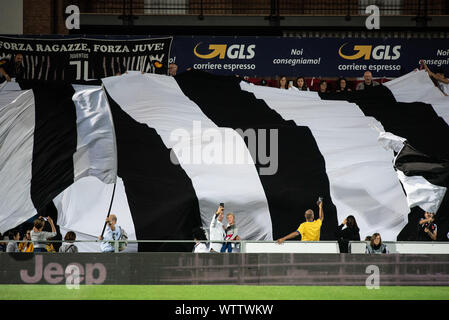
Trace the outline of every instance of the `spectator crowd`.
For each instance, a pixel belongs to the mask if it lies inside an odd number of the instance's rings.
[[[307,79],[303,76],[299,76],[292,80],[283,75],[276,81],[264,79],[252,79],[245,77],[246,80],[257,85],[276,87],[287,90],[310,91],[316,91],[320,93],[335,92],[345,92],[355,90],[357,91],[369,89],[389,80],[390,79],[384,79],[374,80],[372,73],[370,71],[366,71],[363,75],[363,80],[358,80],[348,81],[345,77],[341,77],[336,80],[330,79],[332,78],[319,80],[313,77]],[[449,81],[442,67],[437,68],[432,72],[423,61],[422,64],[422,68],[426,71],[436,87],[445,95],[449,95]]]
[[[76,245],[76,234],[72,231],[66,232],[62,244],[50,241],[57,235],[56,227],[51,217],[44,217],[40,216],[32,222],[31,229],[25,224],[6,232],[2,237],[0,233],[0,252],[22,252],[26,253],[35,252],[48,252],[75,253],[79,251]],[[240,237],[235,214],[231,212],[224,213],[224,203],[220,203],[216,211],[211,218],[208,231],[201,227],[195,228],[192,233],[194,242],[193,253],[211,253],[240,252]],[[282,245],[285,241],[298,238],[302,241],[320,241],[321,230],[325,215],[321,196],[317,202],[318,212],[317,220],[314,212],[311,208],[304,212],[304,220],[296,230],[276,240],[277,244]],[[106,219],[103,234],[98,237],[102,253],[122,251],[127,247],[127,235],[125,230],[117,224],[117,216],[111,213]],[[360,230],[354,215],[348,215],[336,229],[335,238],[338,242],[340,253],[350,253],[350,241],[361,241]],[[438,229],[435,219],[435,214],[431,212],[425,212],[417,223],[414,241],[437,241]],[[372,254],[389,253],[389,248],[382,241],[380,233],[375,233],[364,238],[367,244],[365,253]],[[45,227],[49,231],[44,231]]]
[[[225,226],[224,219],[224,204],[221,203],[216,212],[212,217],[208,231],[209,238],[206,231],[202,227],[198,227],[193,230],[193,238],[195,242],[193,252],[199,253],[239,252],[239,241],[238,230],[235,223],[235,215],[231,213],[226,214],[227,226]],[[324,220],[324,211],[322,197],[317,201],[318,211],[318,219],[315,219],[315,212],[311,209],[306,210],[304,214],[305,222],[301,223],[296,230],[276,240],[280,246],[287,240],[294,239],[300,237],[302,241],[320,241],[321,228]],[[350,253],[350,241],[361,241],[360,232],[356,219],[353,215],[348,215],[337,228],[335,234],[335,238],[338,242],[340,253]],[[424,217],[420,219],[417,225],[415,241],[436,241],[437,237],[437,227],[434,213],[425,212]],[[366,236],[364,240],[367,244],[366,249],[366,254],[385,254],[390,252],[386,244],[382,242],[381,234],[376,232],[372,235]]]
[[[363,81],[356,80],[352,83],[342,76],[336,80],[324,79],[318,80],[313,77],[307,81],[304,76],[299,76],[294,79],[289,80],[286,76],[281,75],[277,83],[264,79],[253,79],[249,82],[264,86],[276,86],[279,88],[287,90],[312,91],[317,91],[321,93],[332,92],[337,92],[352,91],[355,85],[355,90],[365,90],[377,86],[388,79],[381,79],[380,83],[373,79],[373,75],[370,71],[366,71],[363,75]],[[10,81],[13,79],[20,80],[24,78],[24,58],[22,53],[16,53],[9,59],[4,58],[0,60],[0,84],[4,81]],[[429,75],[430,79],[434,82],[435,86],[442,91],[445,96],[449,95],[449,81],[442,67],[438,67],[432,72],[422,59],[420,65]],[[174,63],[170,63],[168,67],[168,74],[171,76],[176,76],[179,67]],[[122,70],[127,70],[124,65]],[[247,80],[251,80],[247,77],[243,78]],[[120,75],[125,72],[114,74]],[[187,67],[187,71],[192,69]]]
[[[4,235],[0,235],[0,245],[0,252],[6,252],[10,253],[17,252],[29,253],[34,252],[47,252],[74,253],[78,252],[78,249],[74,243],[76,239],[76,234],[72,231],[67,232],[64,238],[64,242],[59,246],[51,241],[57,234],[56,227],[51,217],[45,217],[39,216],[39,218],[35,219],[31,228],[27,229],[28,224],[23,224],[12,230],[5,232]],[[51,232],[42,230],[48,225],[51,229]],[[59,248],[57,252],[55,248],[54,244]],[[22,237],[22,230],[25,230]]]

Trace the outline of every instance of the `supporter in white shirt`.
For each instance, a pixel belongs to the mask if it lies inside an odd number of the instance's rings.
[[[100,236],[99,235],[99,240],[106,240],[101,243],[100,247],[102,252],[114,252],[115,250],[115,240],[119,240],[121,235],[121,229],[117,224],[116,226],[117,220],[117,219],[116,215],[112,214],[106,219],[106,221],[107,225],[105,230],[104,237]]]
[[[31,239],[33,242],[34,248],[34,252],[47,252],[46,247],[46,240],[56,236],[57,232],[53,221],[50,217],[44,218],[41,216],[34,221],[34,227],[30,233]],[[46,220],[51,225],[52,232],[42,231]]]
[[[210,237],[209,235],[211,241],[216,241],[221,241],[221,243],[217,242],[213,243],[211,242],[210,245],[210,251],[213,252],[220,252],[221,250],[222,244],[226,235],[222,221],[224,217],[224,208],[220,205],[217,210],[217,211],[212,218],[210,225],[210,233],[209,231]]]
[[[18,247],[18,242],[16,241],[20,240],[20,233],[18,230],[14,230],[9,233],[9,239],[10,241],[7,246],[6,251],[7,252],[19,252]]]

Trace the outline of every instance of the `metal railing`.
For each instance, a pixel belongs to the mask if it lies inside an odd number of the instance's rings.
[[[76,4],[80,7],[81,13],[102,14],[141,15],[229,15],[252,15],[269,16],[292,15],[315,15],[332,16],[339,15],[348,16],[366,15],[365,8],[373,3],[379,7],[381,15],[397,16],[404,15],[423,17],[435,15],[449,15],[449,3],[445,0],[295,0],[177,0],[71,0],[70,4]]]
[[[60,243],[81,243],[92,243],[100,245],[102,243],[113,243],[115,253],[120,253],[119,247],[120,243],[126,242],[128,245],[137,244],[159,244],[163,243],[174,244],[194,244],[197,242],[194,240],[125,240],[127,241],[119,240],[97,240],[76,240],[68,242],[69,241],[59,240],[33,241],[31,240],[6,240],[0,241],[2,243],[6,246],[8,242],[23,243],[32,243],[34,246],[37,242],[41,245],[45,244]],[[243,240],[235,241],[219,241],[207,240],[203,240],[198,242],[210,244],[208,243],[217,243],[221,244],[228,243],[235,243],[236,245],[240,245],[244,242],[248,242]],[[275,241],[250,241],[252,242],[271,243],[275,243]]]
[[[202,240],[201,243],[220,243],[218,244],[230,243],[235,244],[236,248],[233,248],[233,252],[246,253],[333,253],[339,253],[338,241],[288,241],[278,246],[277,241],[246,240],[224,241]],[[420,254],[449,254],[449,242],[433,241],[426,242],[416,241],[386,241],[384,242],[389,248],[391,253]],[[127,240],[127,245],[140,244],[193,244],[197,241],[191,240]],[[119,244],[124,241],[118,240],[110,240],[106,241],[105,240],[77,240],[69,242],[71,243],[94,243],[99,245],[104,242],[114,243],[114,253],[120,253]],[[367,241],[351,241],[350,243],[353,248],[350,252],[354,254],[364,253]],[[44,242],[39,243],[69,243],[62,240],[48,240]],[[9,240],[9,242],[24,243],[33,243],[37,241]],[[266,251],[260,248],[266,246]],[[5,240],[0,242],[7,243]],[[356,250],[355,245],[359,246]],[[363,247],[362,251],[359,250]],[[397,248],[403,248],[398,250]]]

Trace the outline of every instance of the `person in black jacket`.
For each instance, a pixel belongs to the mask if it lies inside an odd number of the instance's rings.
[[[23,59],[23,55],[20,53],[14,54],[14,58],[9,61],[7,60],[2,60],[0,63],[0,83],[4,82],[3,81],[2,78],[6,78],[4,79],[9,82],[12,78],[16,78],[16,80],[20,80],[23,79],[24,73]]]
[[[418,224],[417,239],[419,241],[436,241],[437,237],[437,226],[434,222],[434,214],[429,212],[425,212],[424,214],[424,218],[421,219]]]
[[[349,241],[360,241],[360,237],[359,230],[356,220],[353,215],[349,215],[337,228],[336,235],[339,245],[340,249],[340,253],[348,253],[348,247]],[[346,228],[343,227],[346,225]]]

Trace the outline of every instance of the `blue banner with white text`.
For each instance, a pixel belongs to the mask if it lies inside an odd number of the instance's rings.
[[[174,37],[171,55],[171,62],[178,64],[178,72],[191,68],[218,74],[237,74],[241,76],[258,77],[264,77],[284,75],[289,77],[301,75],[307,77],[334,77],[338,76],[351,77],[361,77],[366,70],[371,71],[374,77],[398,77],[410,71],[419,66],[419,60],[423,59],[431,69],[439,67],[449,74],[449,39],[405,39],[313,38],[273,37]]]

